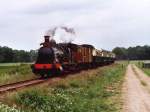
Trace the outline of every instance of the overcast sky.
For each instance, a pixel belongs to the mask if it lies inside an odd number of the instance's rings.
[[[66,25],[74,28],[76,32],[76,36],[74,42],[77,43],[86,43],[94,45],[97,48],[101,48],[110,50],[117,46],[121,46],[125,47],[132,46],[150,44],[150,0],[0,0],[0,46],[7,46],[11,47],[15,49],[22,49],[26,50],[35,49],[39,48],[39,43],[42,41],[44,33],[50,28],[54,26]]]

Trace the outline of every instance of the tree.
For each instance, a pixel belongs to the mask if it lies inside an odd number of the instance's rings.
[[[125,59],[129,58],[128,57],[127,54],[127,50],[125,48],[121,47],[115,47],[117,48],[113,49],[113,53],[117,54],[116,55],[116,58],[120,60]]]
[[[114,48],[113,51],[116,55],[117,57],[117,59],[123,59],[138,60],[149,60],[150,58],[150,46],[144,45],[146,46],[142,46],[130,47],[126,49],[127,48],[118,47]]]
[[[6,47],[1,47],[0,45],[0,63],[16,62],[32,62],[36,60],[37,55],[37,51],[33,50],[32,50],[29,52],[22,50],[14,50],[10,48]]]
[[[30,50],[29,54],[30,52],[30,60],[31,62],[35,61],[37,57],[37,53],[39,53],[35,50]]]
[[[3,62],[12,62],[13,60],[14,54],[12,49],[7,47],[0,47],[0,55],[1,53],[0,57],[0,61]]]

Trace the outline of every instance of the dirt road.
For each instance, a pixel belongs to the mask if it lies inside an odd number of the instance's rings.
[[[127,69],[126,74],[124,86],[123,90],[124,96],[124,102],[125,100],[124,105],[123,112],[150,112],[150,78],[144,74],[141,70],[134,65],[129,65]]]

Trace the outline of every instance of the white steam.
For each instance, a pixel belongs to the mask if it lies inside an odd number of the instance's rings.
[[[75,30],[73,28],[69,28],[65,26],[60,26],[58,27],[54,27],[48,30],[45,35],[48,36],[50,36],[50,39],[53,39],[57,41],[55,42],[61,43],[62,42],[69,43],[73,41],[74,41],[74,40],[76,36]]]

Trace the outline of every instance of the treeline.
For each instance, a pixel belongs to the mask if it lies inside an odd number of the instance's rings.
[[[37,51],[35,50],[26,51],[22,50],[13,50],[12,48],[6,47],[1,47],[0,45],[0,63],[6,63],[10,62],[8,63],[15,62],[32,62],[36,60],[37,55]],[[150,60],[150,46],[146,46],[148,45],[144,46],[139,46],[126,48],[122,47],[117,47],[113,49],[113,52],[116,54],[116,58],[119,60]]]
[[[119,60],[149,60],[150,58],[150,46],[144,45],[146,46],[139,46],[126,48],[122,47],[117,47],[113,49],[113,51],[116,55],[116,58]]]
[[[31,62],[35,61],[35,60],[37,56],[37,51],[33,50],[32,50],[28,52],[29,51],[19,50],[14,50],[8,47],[1,47],[0,45],[0,63],[6,63],[10,62],[8,63],[13,62]]]

